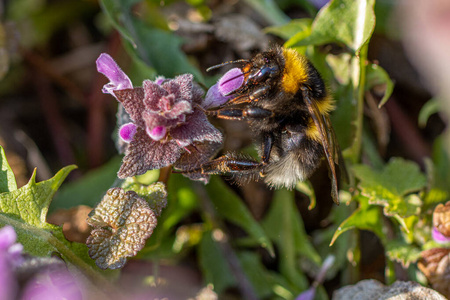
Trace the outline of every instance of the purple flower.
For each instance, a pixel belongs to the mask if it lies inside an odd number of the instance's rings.
[[[4,226],[0,231],[0,253],[5,254],[12,265],[15,267],[19,265],[23,262],[22,252],[23,248],[23,244],[15,243],[17,236],[12,226]]]
[[[241,87],[244,81],[244,75],[239,68],[233,68],[223,75],[216,84],[211,87],[208,91],[205,99],[204,108],[211,108],[216,107],[222,105],[230,99],[234,97],[229,94]]]
[[[184,153],[188,152],[199,161],[203,161],[211,152],[196,150],[205,148],[193,146],[203,143],[213,143],[216,150],[223,139],[221,133],[209,123],[202,107],[203,103],[203,91],[193,83],[193,76],[189,74],[184,74],[173,79],[157,80],[158,82],[147,80],[143,82],[143,86],[131,89],[119,90],[114,91],[115,96],[123,105],[136,127],[136,132],[126,150],[122,165],[118,173],[119,178],[123,178],[142,174],[149,170],[161,168],[175,163]]]
[[[17,236],[12,226],[8,226],[3,227],[0,231],[0,295],[0,299],[13,299],[17,289],[17,284],[14,273],[14,269],[22,263],[23,261],[22,253],[23,247],[21,244],[16,243]]]
[[[82,300],[83,298],[80,287],[72,275],[64,268],[52,269],[54,270],[49,269],[39,273],[28,283],[23,294],[22,299],[25,300],[31,299],[36,300],[57,300],[61,299],[76,300]]]
[[[103,52],[96,61],[97,71],[103,74],[111,81],[103,87],[102,92],[112,94],[115,98],[114,91],[119,90],[133,88],[131,81],[127,75],[123,72],[111,56]]]
[[[316,291],[316,287],[314,286],[312,287],[311,287],[307,290],[303,292],[298,296],[297,295],[296,300],[313,300],[315,296]]]
[[[432,229],[432,236],[434,240],[438,243],[443,244],[449,243],[450,241],[450,237],[447,237],[440,232],[434,227]]]
[[[315,296],[317,287],[318,285],[323,283],[325,279],[326,274],[328,271],[332,266],[334,264],[335,258],[333,255],[329,255],[324,261],[310,288],[303,292],[295,298],[297,299],[295,300],[313,300]]]
[[[122,140],[127,143],[130,143],[132,140],[136,132],[137,128],[135,124],[131,122],[129,123],[127,123],[121,126],[119,130],[119,135]]]

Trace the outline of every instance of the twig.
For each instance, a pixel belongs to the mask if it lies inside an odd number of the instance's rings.
[[[428,144],[424,140],[417,128],[397,103],[394,97],[392,97],[385,105],[390,120],[392,124],[392,128],[394,132],[404,147],[404,149],[412,158],[415,161],[423,167],[424,167],[424,157],[429,157],[431,154],[431,150]]]
[[[59,110],[58,101],[50,84],[50,81],[45,77],[39,75],[41,70],[36,68],[33,68],[38,75],[32,80],[39,100],[53,141],[57,152],[62,164],[67,165],[75,163],[76,160],[70,145],[70,135],[66,127],[64,119]]]

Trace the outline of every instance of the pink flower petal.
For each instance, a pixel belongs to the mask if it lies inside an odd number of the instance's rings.
[[[17,238],[16,232],[15,231],[13,227],[9,225],[7,225],[0,229],[0,250],[6,250],[14,244]]]
[[[167,79],[163,76],[157,76],[155,79],[154,83],[158,84],[156,85],[160,85]]]
[[[450,237],[447,237],[445,236],[441,233],[434,227],[433,226],[432,232],[432,236],[434,240],[438,243],[442,244],[449,243],[450,241]]]
[[[122,140],[127,143],[130,143],[132,140],[134,135],[135,135],[137,128],[137,126],[133,123],[129,122],[131,123],[127,123],[121,126],[119,130],[119,135]]]
[[[226,73],[219,79],[218,84],[218,89],[222,96],[226,96],[233,92],[241,87],[244,81],[244,75],[241,70],[242,69],[237,68],[233,68]]]
[[[147,133],[153,140],[158,141],[165,137],[167,131],[166,127],[162,126],[158,126],[150,130],[147,127]]]
[[[108,84],[104,85],[103,89],[103,93],[108,93],[114,96],[114,91],[118,90],[129,89],[133,88],[131,81],[127,75],[123,72],[111,56],[103,52],[96,61],[97,69],[100,73],[104,74],[110,81]]]
[[[212,108],[220,106],[224,104],[230,99],[233,97],[231,96],[222,96],[222,95],[219,91],[219,84],[217,83],[211,87],[207,92],[206,96],[203,102],[202,106],[206,109]]]
[[[310,287],[309,289],[303,292],[298,296],[297,296],[296,300],[314,300],[315,294],[316,292],[316,288],[314,287]]]

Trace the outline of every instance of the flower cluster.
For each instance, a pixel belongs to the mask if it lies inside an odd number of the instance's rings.
[[[205,113],[205,109],[220,106],[230,99],[229,94],[240,87],[243,83],[244,77],[241,70],[236,68],[229,71],[209,90],[204,100],[202,89],[193,82],[193,76],[189,74],[180,75],[173,79],[158,77],[155,81],[145,80],[141,87],[134,87],[128,77],[108,54],[101,54],[97,61],[97,70],[111,81],[103,87],[103,92],[111,94],[120,102],[132,121],[122,125],[119,130],[119,135],[124,142],[128,143],[122,165],[118,173],[119,179],[142,174],[151,169],[158,169],[171,165],[180,170],[192,169],[209,160],[220,149],[222,142],[222,135],[208,120]],[[207,181],[208,177],[200,174],[187,174],[191,179]]]
[[[222,135],[208,120],[204,112],[205,106],[202,89],[193,82],[193,76],[189,74],[180,75],[174,79],[166,79],[159,77],[155,81],[145,80],[141,87],[133,87],[127,75],[123,72],[109,55],[103,54],[97,59],[97,69],[111,81],[103,87],[103,92],[113,95],[122,105],[133,122],[122,125],[118,133],[124,141],[129,142],[122,165],[118,173],[119,179],[142,174],[151,169],[158,169],[170,165],[180,169],[192,168],[208,160],[221,147]],[[207,180],[206,176],[200,176],[194,179]],[[211,98],[208,106],[215,105]],[[179,159],[182,163],[176,164]],[[189,166],[185,165],[188,160]]]

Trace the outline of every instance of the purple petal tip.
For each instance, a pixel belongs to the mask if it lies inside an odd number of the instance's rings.
[[[307,290],[303,292],[298,296],[297,296],[296,300],[314,300],[315,295],[316,291],[317,290],[313,287],[312,287]]]
[[[223,75],[218,82],[218,86],[219,92],[223,95],[221,96],[225,96],[238,89],[241,87],[244,81],[244,77],[242,71],[238,68],[233,68]]]
[[[219,106],[227,102],[231,97],[229,96],[223,96],[219,91],[219,84],[217,83],[217,84],[213,85],[208,91],[205,97],[205,99],[203,103],[203,107],[207,109]]]
[[[14,244],[17,238],[17,236],[15,231],[13,227],[9,225],[7,225],[0,229],[0,249],[4,249],[5,250],[7,249]]]
[[[434,227],[433,226],[432,233],[432,238],[438,243],[442,244],[449,243],[450,241],[450,237],[447,237],[445,236]]]
[[[109,54],[102,53],[96,61],[97,71],[105,75],[111,81],[103,87],[103,93],[108,93],[114,96],[114,91],[117,90],[128,89],[133,88],[131,81],[127,75],[123,72],[114,60]]]
[[[158,85],[160,85],[167,79],[163,76],[157,76],[154,82]]]
[[[119,130],[119,135],[121,139],[127,143],[130,143],[132,140],[136,132],[137,128],[137,126],[133,123],[129,123],[122,125]]]
[[[152,130],[147,129],[147,133],[153,140],[158,141],[165,137],[167,131],[166,127],[162,126],[156,126],[155,128],[151,129]]]

